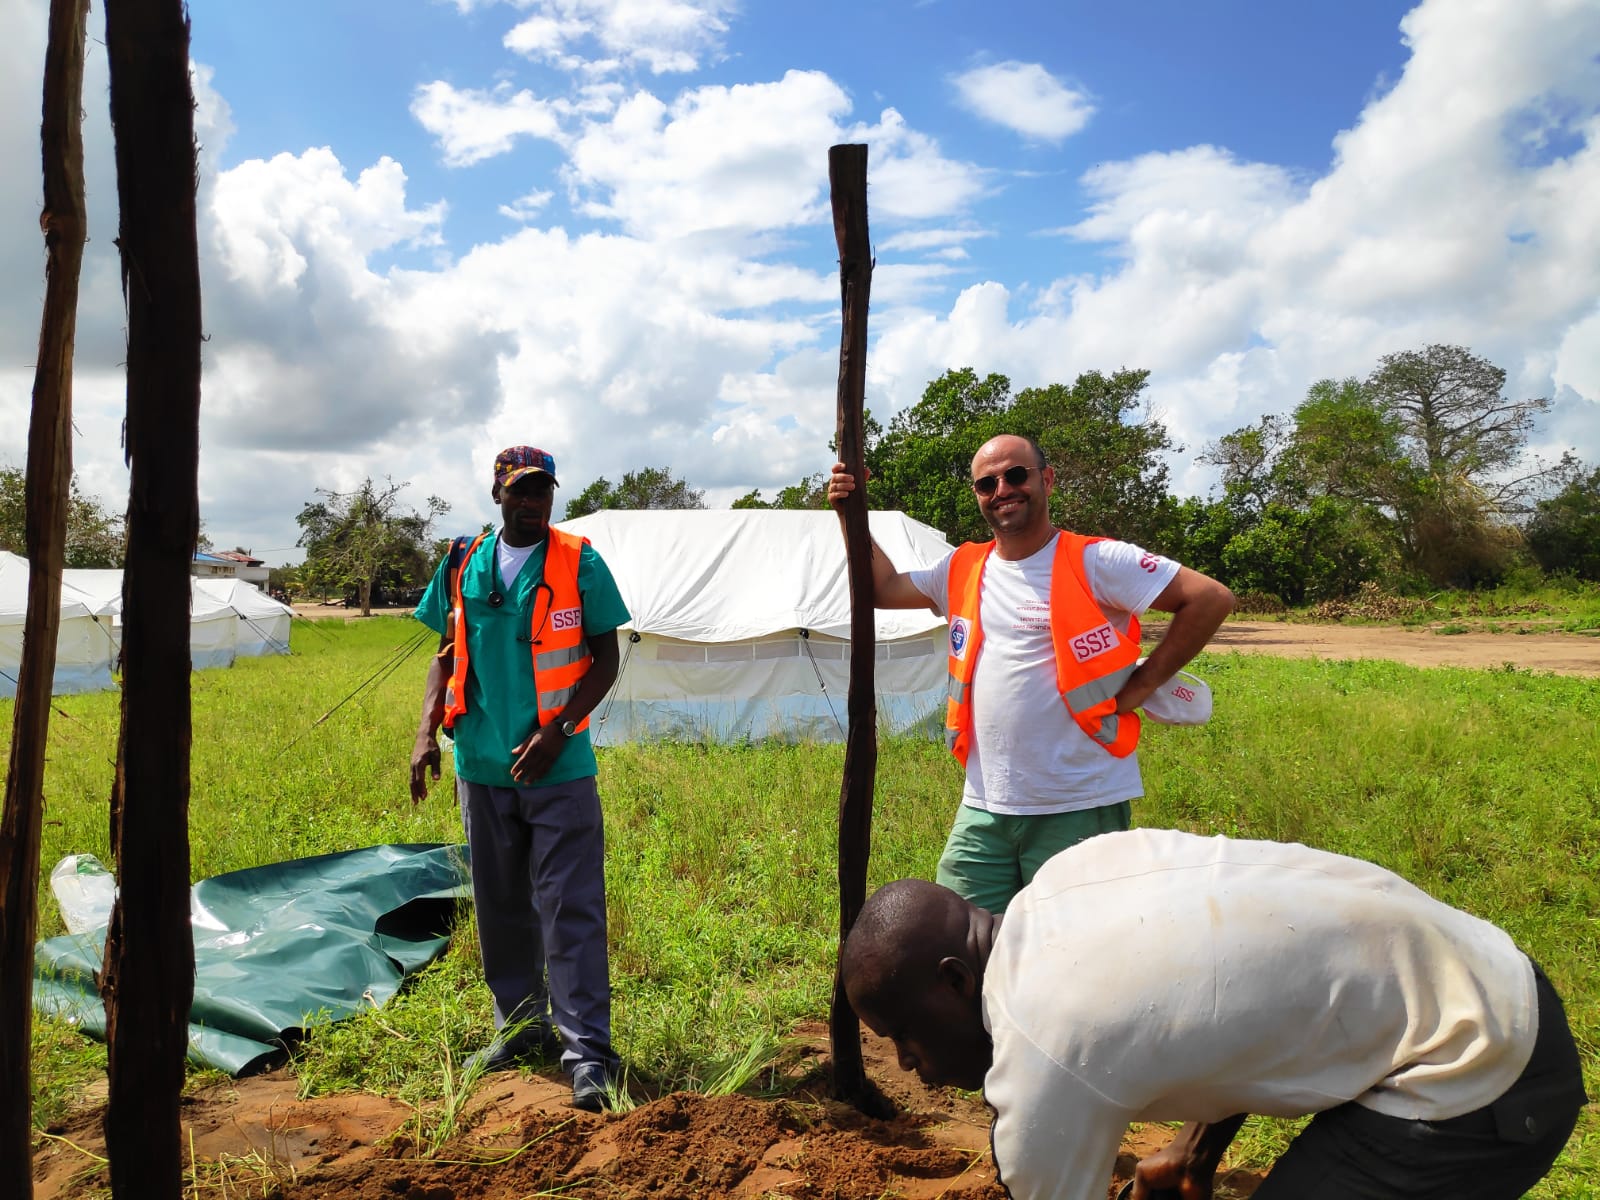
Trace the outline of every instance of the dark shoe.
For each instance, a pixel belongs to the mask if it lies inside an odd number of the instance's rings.
[[[611,1081],[604,1066],[596,1061],[578,1064],[573,1071],[573,1091],[572,1106],[581,1110],[598,1113],[611,1107]]]
[[[463,1073],[474,1072],[481,1075],[510,1069],[525,1063],[553,1063],[559,1060],[563,1047],[560,1035],[548,1025],[538,1025],[525,1028],[509,1038],[497,1034],[488,1046],[470,1056],[463,1064]]]

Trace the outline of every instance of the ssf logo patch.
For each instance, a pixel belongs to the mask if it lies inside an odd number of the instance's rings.
[[[581,626],[582,614],[581,606],[554,611],[550,615],[551,626],[553,630],[562,630]]]
[[[951,656],[959,660],[964,658],[964,654],[968,644],[970,633],[970,626],[967,618],[959,617],[950,622],[949,639]]]
[[[1081,634],[1071,639],[1070,647],[1075,659],[1081,663],[1089,660],[1114,648],[1116,644],[1116,633],[1108,622],[1101,626]]]

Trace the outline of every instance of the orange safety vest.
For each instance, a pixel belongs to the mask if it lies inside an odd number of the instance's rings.
[[[593,662],[583,635],[582,604],[577,582],[581,550],[588,540],[550,526],[542,581],[535,589],[531,625],[531,651],[538,698],[538,718],[540,727],[559,716]],[[469,559],[488,534],[480,534],[464,552],[452,580],[453,670],[446,692],[443,726],[449,730],[467,710],[466,697],[469,665],[467,627],[461,582]],[[588,727],[587,715],[577,726],[580,731]]]
[[[1058,691],[1070,714],[1083,731],[1112,755],[1123,758],[1135,751],[1141,723],[1137,714],[1115,714],[1115,696],[1136,668],[1140,647],[1138,619],[1132,617],[1127,635],[1115,630],[1091,595],[1084,572],[1083,549],[1089,544],[1103,540],[1062,531],[1053,560],[1050,599],[1050,626],[1056,661]],[[946,745],[964,766],[969,756],[972,725],[971,689],[983,636],[980,620],[980,587],[985,565],[995,543],[965,543],[952,554],[948,583],[949,641]]]

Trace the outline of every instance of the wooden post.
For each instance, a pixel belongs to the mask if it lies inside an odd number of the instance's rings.
[[[113,829],[120,890],[109,928],[102,991],[106,1002],[110,1089],[105,1129],[114,1198],[180,1196],[183,1166],[179,1114],[195,968],[189,914],[188,797],[191,730],[189,632],[190,572],[198,531],[197,471],[202,329],[196,221],[196,154],[189,66],[189,27],[182,0],[104,0],[120,218],[118,241],[128,328],[126,450],[131,469],[123,595],[123,695],[115,787],[120,805]]]
[[[840,950],[864,902],[870,843],[872,802],[877,752],[874,683],[875,611],[866,497],[863,418],[868,306],[872,263],[867,210],[867,145],[835,145],[829,151],[829,172],[842,295],[842,324],[837,399],[837,446],[839,459],[860,484],[841,506],[852,607],[847,739],[839,811]],[[830,1034],[835,1096],[873,1115],[888,1115],[892,1107],[866,1080],[861,1051],[859,1021],[849,1003],[837,968],[830,1018]]]
[[[78,284],[86,235],[81,118],[87,0],[52,0],[49,16],[41,130],[44,207],[40,218],[46,251],[46,285],[33,396],[25,490],[25,525],[30,577],[3,811],[0,815],[0,1195],[22,1198],[32,1195],[31,1053],[33,949],[36,936],[43,779],[59,625],[67,505],[71,478],[71,391]]]

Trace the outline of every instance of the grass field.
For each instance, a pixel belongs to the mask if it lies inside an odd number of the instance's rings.
[[[1590,1094],[1600,1096],[1600,695],[1595,681],[1506,671],[1420,670],[1380,662],[1330,663],[1251,656],[1203,656],[1197,667],[1218,694],[1217,716],[1203,729],[1150,728],[1142,753],[1148,797],[1135,806],[1137,823],[1298,841],[1378,861],[1448,902],[1498,922],[1540,961],[1562,992],[1585,1052]],[[746,1078],[798,1019],[826,1016],[837,924],[834,838],[842,755],[840,746],[744,747],[662,746],[603,751],[600,784],[606,812],[616,1042],[635,1078],[698,1088]],[[287,858],[380,843],[460,840],[448,777],[420,808],[408,801],[406,763],[420,700],[423,652],[399,661],[418,627],[402,619],[296,623],[294,657],[253,660],[195,675],[191,869],[194,879]],[[374,1088],[437,1114],[458,1082],[447,1067],[487,1038],[492,1020],[468,935],[381,1012],[313,1032],[294,1061],[305,1091]],[[52,723],[41,876],[65,853],[88,851],[109,862],[106,814],[117,720],[115,694],[60,698]],[[893,741],[880,745],[871,882],[932,873],[961,785],[956,763],[933,743]],[[36,1122],[50,1120],[104,1064],[103,1050],[51,1020],[35,1022]],[[1600,1115],[1592,1105],[1540,1197],[1600,1197]],[[1235,1148],[1235,1160],[1268,1162],[1293,1130],[1283,1122],[1251,1121]],[[41,936],[61,931],[52,896],[41,881]],[[316,719],[370,678],[373,682],[320,725]],[[0,702],[7,737],[11,704]]]

